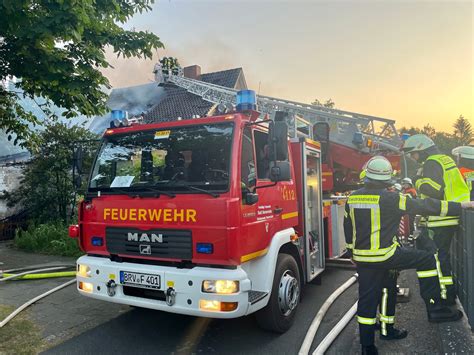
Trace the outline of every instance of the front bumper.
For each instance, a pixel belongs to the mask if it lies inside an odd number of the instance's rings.
[[[82,295],[106,301],[159,310],[174,313],[213,318],[236,318],[250,313],[249,293],[251,289],[251,283],[245,271],[239,267],[235,269],[223,269],[204,267],[195,267],[191,269],[180,269],[173,267],[139,264],[123,262],[122,263],[114,262],[109,259],[89,256],[83,256],[78,259],[77,264],[90,266],[92,276],[88,277],[77,276],[77,288]],[[160,275],[161,281],[160,291],[166,292],[170,288],[175,291],[174,303],[169,306],[165,300],[159,300],[127,295],[124,291],[124,286],[120,284],[120,271],[124,271]],[[238,293],[226,295],[221,295],[201,292],[203,280],[219,280],[238,280],[240,284],[240,289]],[[205,300],[225,302],[238,302],[237,308],[232,311],[206,311],[199,308],[200,300]],[[85,292],[78,287],[80,282],[92,283],[92,292]],[[106,285],[112,281],[116,284],[114,296],[110,296]]]

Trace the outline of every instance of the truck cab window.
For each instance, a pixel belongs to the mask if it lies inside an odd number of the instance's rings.
[[[269,179],[270,167],[270,147],[268,143],[268,134],[264,132],[259,131],[255,130],[254,133],[255,143],[257,158],[257,173],[258,179]]]
[[[241,180],[242,192],[254,191],[253,190],[256,184],[255,168],[255,164],[253,148],[253,143],[251,131],[249,127],[245,127],[243,134],[242,142],[241,161]]]

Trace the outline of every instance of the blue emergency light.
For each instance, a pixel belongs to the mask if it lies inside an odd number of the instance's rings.
[[[196,251],[197,253],[206,254],[212,254],[213,252],[213,244],[211,243],[197,243],[196,246]]]
[[[103,246],[103,239],[104,238],[95,236],[91,238],[91,244],[94,246]]]
[[[242,90],[237,92],[236,101],[236,110],[239,111],[256,110],[256,94],[254,90]]]
[[[411,135],[407,133],[403,133],[401,136],[401,139],[404,141],[406,141]]]

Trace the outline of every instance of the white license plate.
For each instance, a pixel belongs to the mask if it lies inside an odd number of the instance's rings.
[[[135,287],[147,288],[152,289],[160,289],[160,284],[161,280],[160,275],[147,274],[139,273],[124,271],[120,271],[120,283],[123,285],[127,285]]]

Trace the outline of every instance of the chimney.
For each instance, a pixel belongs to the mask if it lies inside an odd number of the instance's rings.
[[[201,67],[198,65],[193,65],[186,67],[183,69],[184,75],[184,77],[193,79],[200,80],[201,76]]]

